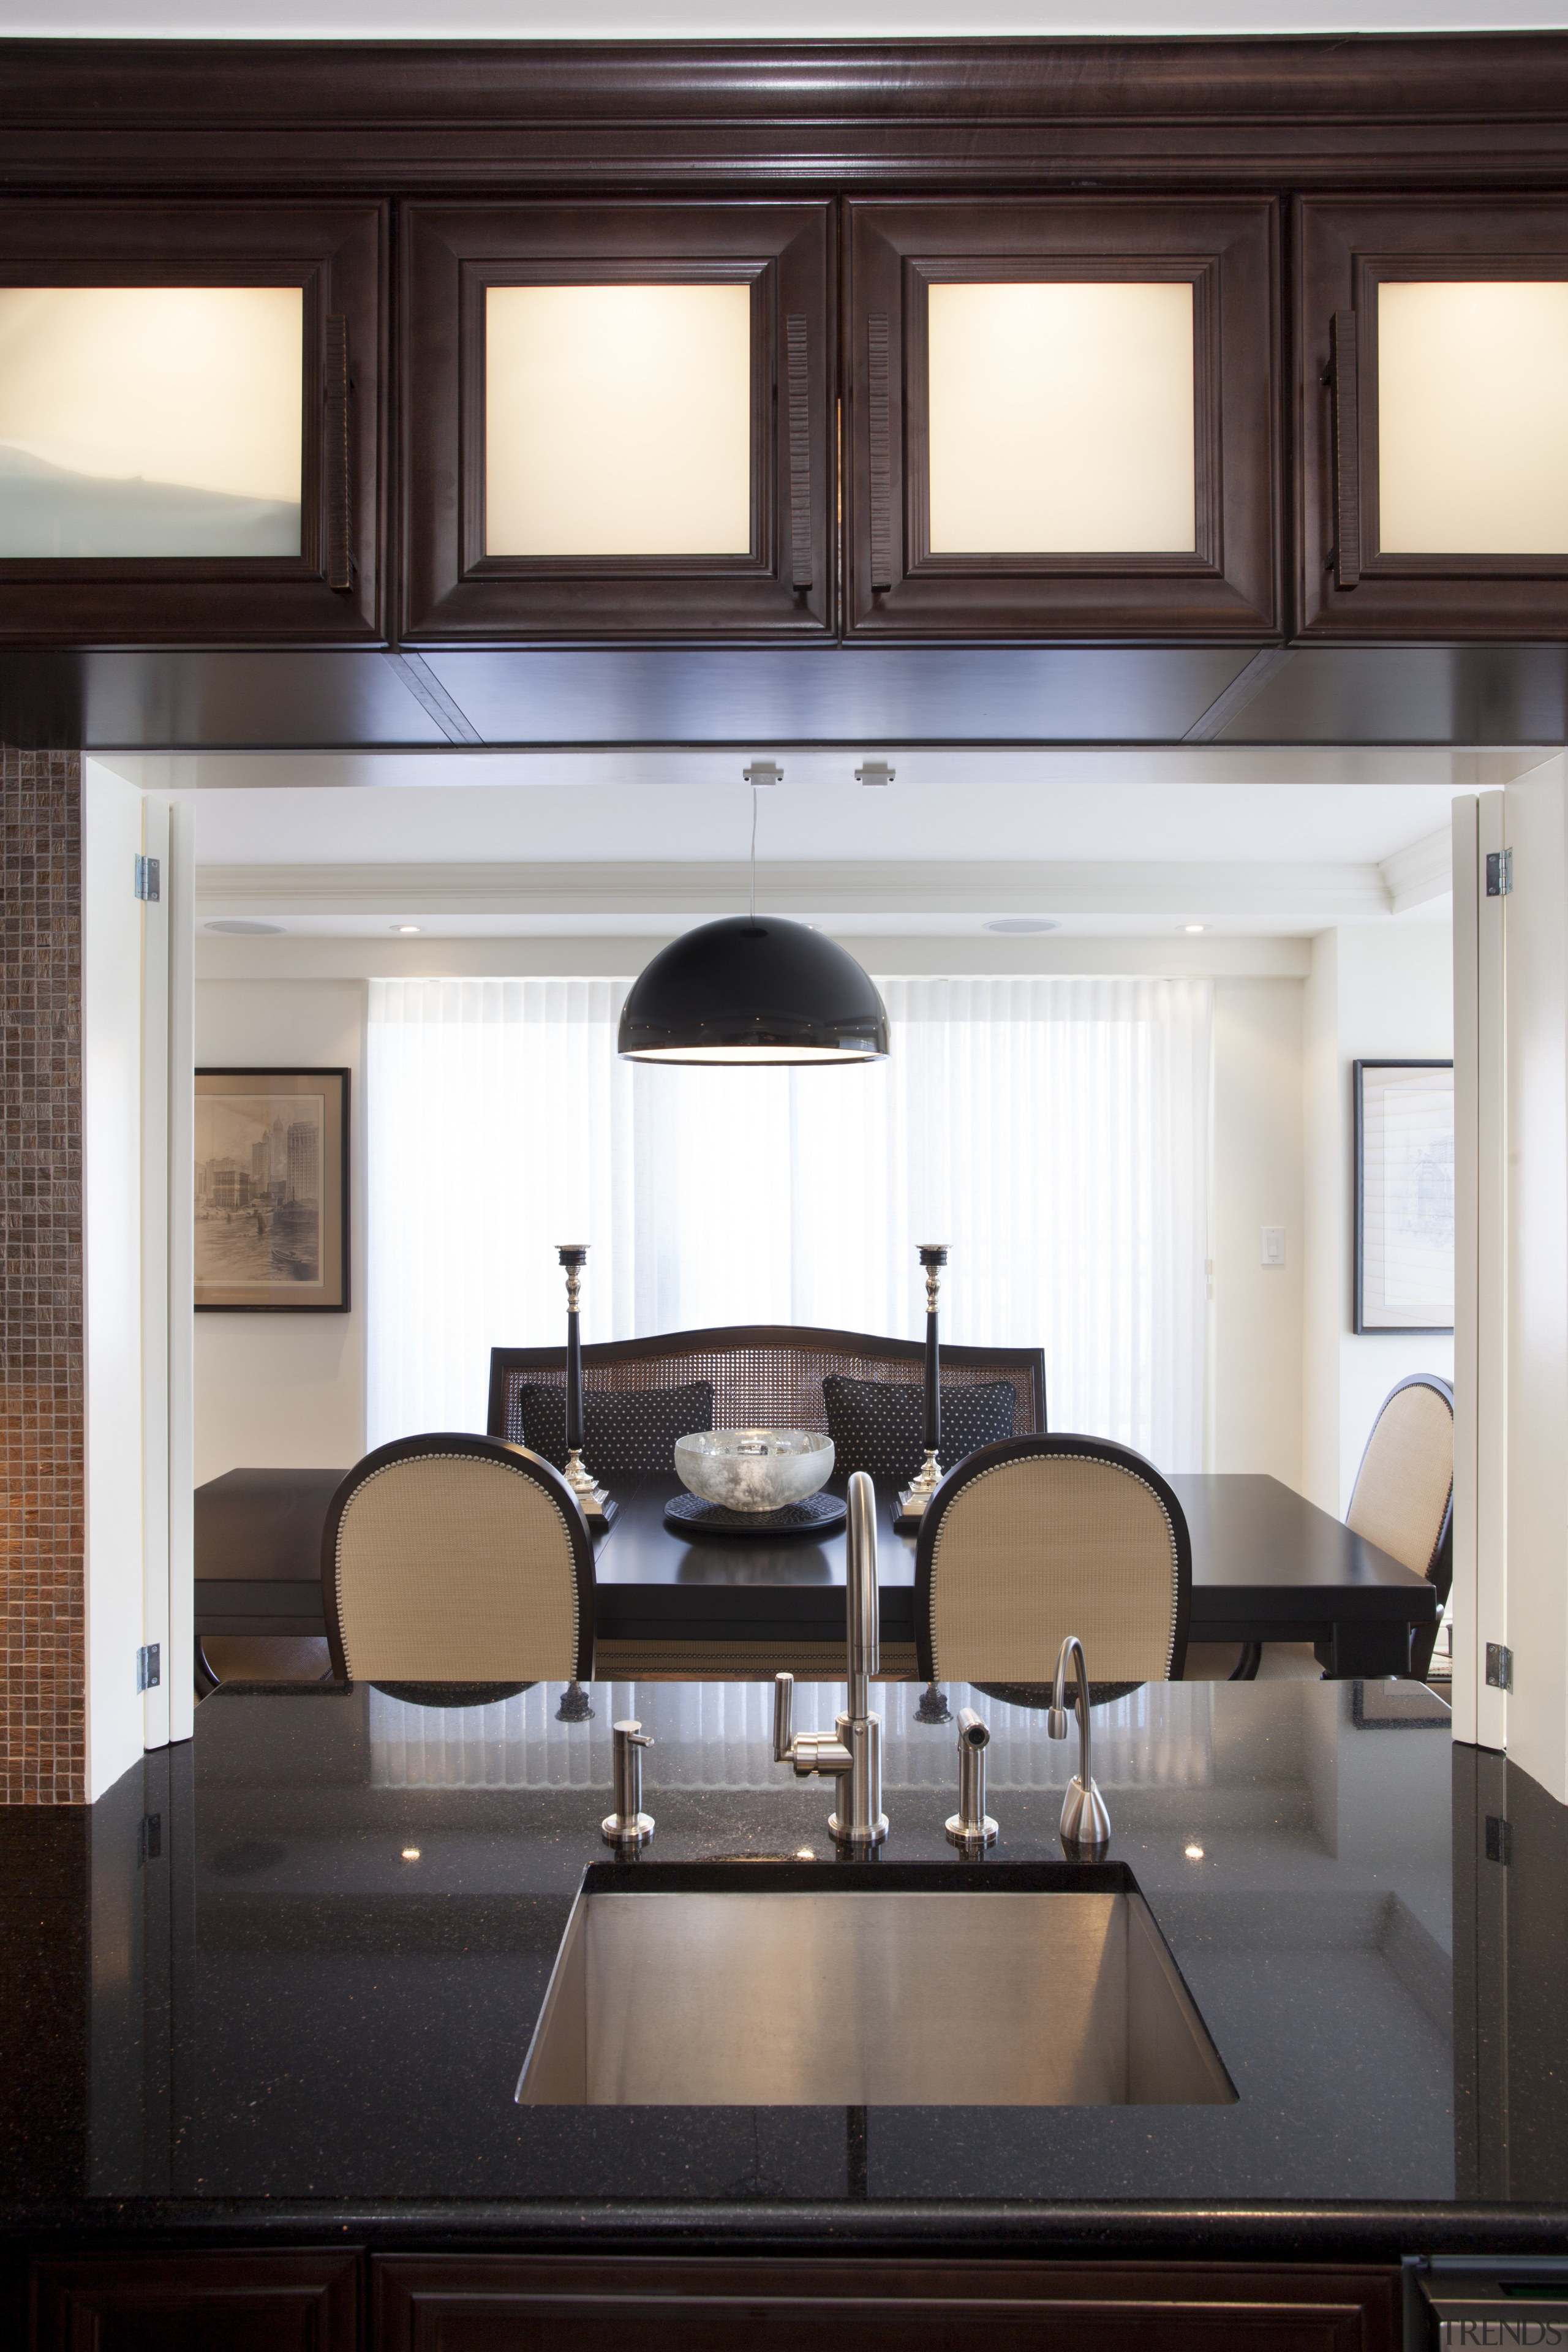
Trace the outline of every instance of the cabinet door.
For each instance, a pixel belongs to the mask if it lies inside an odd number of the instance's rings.
[[[1278,629],[1276,370],[1279,225],[1268,202],[1041,201],[850,205],[848,497],[849,627],[859,636],[1261,636]]]
[[[748,2259],[628,2259],[586,2252],[574,2260],[481,2255],[387,2256],[373,2258],[372,2352],[552,2352],[562,2344],[586,2352],[791,2352],[805,2343],[821,2352],[1393,2352],[1399,2341],[1399,2272],[1369,2268],[972,2261],[963,2264],[842,2256],[830,2263],[781,2259],[760,2251]]]
[[[359,2255],[352,2252],[255,2252],[142,2254],[130,2252],[38,2262],[33,2272],[33,2352],[74,2352],[89,2346],[97,2352],[354,2352],[359,2341]]]
[[[1560,204],[1467,199],[1458,202],[1303,201],[1298,209],[1300,629],[1315,636],[1441,639],[1559,637],[1568,627],[1568,433],[1564,429],[1564,385],[1568,381],[1568,215]]]
[[[0,205],[0,641],[113,645],[355,642],[379,636],[384,218],[379,207]]]
[[[407,498],[405,635],[420,642],[601,639],[607,636],[820,637],[833,623],[829,393],[834,378],[828,207],[763,205],[411,209],[407,218],[405,473]]]

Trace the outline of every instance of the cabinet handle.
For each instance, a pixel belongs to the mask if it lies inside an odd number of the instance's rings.
[[[1336,311],[1331,318],[1329,378],[1332,403],[1336,532],[1333,560],[1335,584],[1339,590],[1353,589],[1361,577],[1361,508],[1359,466],[1359,359],[1356,314],[1353,310]]]
[[[334,314],[326,320],[324,437],[323,458],[326,575],[331,589],[349,591],[353,586],[352,488],[350,454],[349,378],[347,317]]]
[[[893,583],[891,511],[889,402],[889,322],[887,315],[868,317],[868,425],[871,590],[891,589]]]
[[[787,373],[789,466],[791,523],[791,579],[795,589],[809,589],[813,578],[807,323],[805,314],[788,314],[785,322]]]

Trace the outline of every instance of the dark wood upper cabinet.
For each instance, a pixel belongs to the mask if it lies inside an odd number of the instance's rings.
[[[1151,201],[1108,198],[850,204],[846,509],[847,633],[861,637],[1265,637],[1279,631],[1278,215],[1270,200]]]
[[[410,207],[406,215],[403,445],[405,569],[401,630],[414,643],[625,638],[821,638],[834,625],[832,388],[836,379],[830,206],[824,204]]]
[[[373,643],[382,635],[387,219],[384,206],[139,201],[116,206],[55,202],[0,204],[0,641],[92,646]]]
[[[1568,628],[1568,433],[1564,429],[1564,383],[1568,379],[1568,215],[1560,203],[1469,196],[1455,200],[1310,199],[1297,209],[1300,631],[1312,636],[1432,639],[1561,637]]]

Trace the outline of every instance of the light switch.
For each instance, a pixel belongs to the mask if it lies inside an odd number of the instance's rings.
[[[1281,1226],[1264,1226],[1261,1230],[1261,1263],[1266,1267],[1283,1268],[1286,1263],[1286,1229]]]

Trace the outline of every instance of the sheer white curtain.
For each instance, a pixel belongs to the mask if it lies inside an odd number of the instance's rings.
[[[889,1064],[837,1070],[710,1070],[622,1064],[614,1050],[625,981],[373,981],[365,1074],[369,1212],[369,1433],[372,1444],[419,1429],[482,1428],[490,1345],[553,1343],[564,1328],[557,1242],[591,1244],[583,1321],[587,1339],[730,1323],[778,1320],[920,1337],[924,1308],[914,1244],[948,1242],[942,1332],[952,1342],[1041,1344],[1046,1353],[1049,1423],[1129,1442],[1168,1470],[1202,1466],[1212,992],[1208,982],[1149,980],[893,980],[880,982],[894,1028]]]

